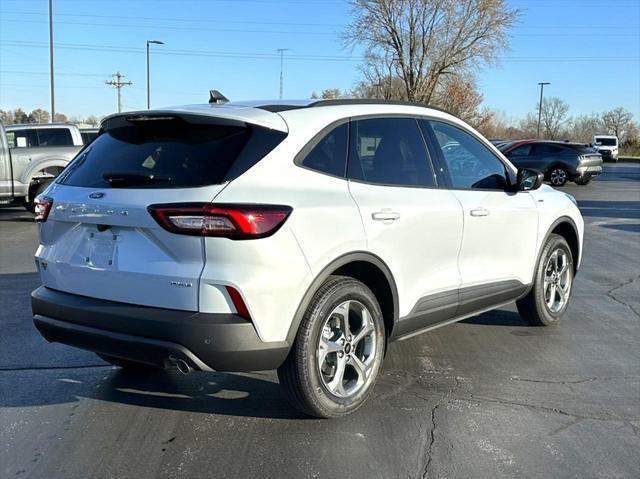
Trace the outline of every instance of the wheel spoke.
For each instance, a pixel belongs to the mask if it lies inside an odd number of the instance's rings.
[[[320,367],[322,367],[326,359],[327,355],[332,353],[336,353],[342,350],[342,346],[339,342],[341,338],[339,338],[335,341],[329,340],[321,336],[319,347],[318,359]]]
[[[371,334],[375,329],[370,315],[367,309],[363,309],[361,313],[362,317],[362,326],[357,332],[352,342],[353,346],[356,347],[360,341]]]
[[[556,294],[556,286],[555,284],[551,284],[549,290],[549,298],[547,301],[547,305],[551,310],[555,302]]]
[[[351,302],[347,301],[339,306],[335,312],[340,316],[341,330],[345,338],[348,338],[351,334],[349,322],[349,318],[351,306]]]
[[[562,286],[558,286],[557,289],[558,295],[560,300],[564,305],[565,299],[565,292]]]
[[[343,396],[345,393],[343,384],[346,362],[346,356],[342,357],[339,357],[336,366],[336,370],[334,375],[332,379],[326,384],[331,392]]]
[[[358,375],[358,383],[363,382],[368,378],[368,374],[372,366],[366,364],[362,361],[356,355],[352,355],[351,358],[350,363]]]

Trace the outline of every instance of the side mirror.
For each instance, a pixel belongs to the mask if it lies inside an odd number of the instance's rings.
[[[517,179],[517,191],[529,191],[538,189],[542,184],[544,177],[543,173],[536,170],[530,169],[522,169],[518,170]]]

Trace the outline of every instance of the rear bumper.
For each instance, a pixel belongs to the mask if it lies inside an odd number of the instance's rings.
[[[287,356],[291,345],[285,342],[266,343],[260,340],[253,325],[235,314],[214,314],[164,309],[120,303],[84,297],[52,290],[41,286],[32,293],[32,305],[35,326],[47,341],[61,343],[87,350],[162,367],[166,367],[180,358],[196,370],[241,371],[268,370],[278,368]]]
[[[585,166],[577,168],[575,177],[572,179],[577,180],[588,179],[596,177],[602,174],[603,169],[601,165],[596,166]]]

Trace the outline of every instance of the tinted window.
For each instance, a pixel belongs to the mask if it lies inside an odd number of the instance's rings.
[[[545,144],[538,144],[533,146],[533,155],[540,155],[544,156],[549,155],[555,155],[559,154],[563,152],[562,148],[557,146]]]
[[[334,129],[320,140],[305,157],[302,162],[303,166],[322,172],[337,176],[344,177],[346,164],[348,133],[348,123],[344,123]]]
[[[349,177],[355,179],[373,183],[403,186],[434,186],[434,179],[422,136],[415,119],[407,118],[377,118],[352,121],[351,126],[349,157]]]
[[[531,152],[531,146],[530,144],[526,144],[515,148],[509,152],[509,156],[528,156]]]
[[[60,177],[59,182],[69,185],[101,188],[110,187],[151,188],[195,187],[222,183],[240,175],[262,158],[284,138],[286,134],[260,128],[248,128],[237,126],[194,125],[179,121],[154,122],[150,125],[139,125],[116,128],[101,135],[87,147],[67,168]]]
[[[458,188],[504,189],[508,184],[506,173],[503,163],[486,147],[479,141],[471,135],[456,127],[442,122],[430,121],[429,123],[432,127],[451,180],[452,186]]]
[[[603,146],[616,146],[618,141],[614,138],[602,138],[596,137],[595,140],[596,144]]]
[[[7,137],[9,142],[9,147],[17,148],[24,147],[33,147],[38,146],[38,138],[35,130],[31,129],[27,129],[25,130],[15,130],[7,133]]]
[[[71,133],[67,128],[50,128],[44,129],[37,129],[38,138],[39,142],[39,146],[72,146],[73,144]]]
[[[81,131],[81,135],[83,142],[84,146],[92,142],[98,136],[98,132],[96,131]]]

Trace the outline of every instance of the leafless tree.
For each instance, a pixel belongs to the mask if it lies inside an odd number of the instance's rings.
[[[506,47],[507,31],[517,21],[519,14],[518,10],[510,8],[505,0],[350,0],[353,19],[344,34],[346,43],[353,46],[364,45],[366,50],[364,71],[377,77],[392,76],[396,76],[402,80],[404,88],[403,98],[412,101],[429,103],[441,78],[445,75],[456,74],[474,69],[484,63],[494,62],[499,52]]]
[[[633,125],[633,114],[622,107],[618,107],[610,111],[603,113],[602,118],[603,126],[607,132],[618,137],[621,143],[625,143],[627,141],[628,133]]]
[[[568,115],[569,109],[569,105],[561,99],[556,97],[546,98],[542,101],[541,122],[542,129],[545,138],[551,140],[560,139],[563,129],[570,120]]]
[[[569,138],[575,141],[585,143],[591,143],[594,135],[602,131],[602,119],[596,114],[592,114],[588,115],[581,115],[573,119],[569,127]]]

